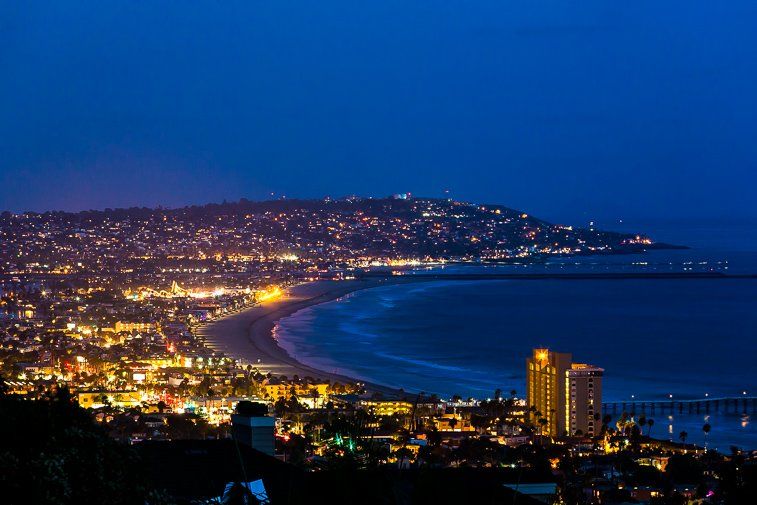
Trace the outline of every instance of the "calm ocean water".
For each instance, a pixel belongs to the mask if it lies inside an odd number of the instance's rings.
[[[754,362],[757,357],[757,279],[725,279],[721,280],[626,280],[446,281],[383,287],[357,292],[341,300],[309,308],[281,321],[277,331],[280,342],[298,359],[321,368],[408,390],[486,398],[497,388],[525,393],[525,360],[532,348],[542,346],[573,354],[575,360],[605,367],[604,400],[643,399],[692,398],[754,394],[757,378]],[[738,243],[744,247],[701,247],[684,251],[660,251],[645,255],[562,259],[545,265],[494,267],[499,271],[722,271],[730,273],[757,273],[757,248],[747,232]],[[757,433],[751,420],[736,414],[714,415],[708,420],[712,426],[711,444],[726,449],[729,443],[757,449]],[[657,416],[655,431],[670,433],[675,440],[685,428],[692,443],[701,442],[704,416]],[[691,244],[676,237],[663,239]]]

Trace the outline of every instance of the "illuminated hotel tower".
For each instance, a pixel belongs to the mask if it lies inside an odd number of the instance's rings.
[[[598,435],[602,422],[594,419],[595,414],[601,414],[602,396],[602,383],[603,369],[590,365],[573,363],[567,373],[565,381],[565,403],[566,407],[565,416],[565,426],[569,434],[574,435],[580,431],[583,435],[593,436]]]
[[[532,357],[527,359],[527,398],[529,406],[533,406],[538,413],[533,419],[539,425],[543,425],[542,433],[552,436],[561,436],[567,433],[573,435],[579,430],[586,435],[594,435],[598,433],[598,423],[594,421],[594,413],[601,413],[601,384],[603,369],[591,365],[572,363],[571,353],[558,353],[545,349],[534,349]],[[539,423],[539,419],[545,419],[547,424]]]
[[[534,349],[532,357],[527,359],[527,398],[529,407],[534,407],[537,412],[533,420],[538,424],[540,418],[546,419],[546,423],[543,427],[542,433],[554,436],[561,435],[564,429],[565,395],[565,375],[571,364],[571,353],[557,353],[544,349]]]

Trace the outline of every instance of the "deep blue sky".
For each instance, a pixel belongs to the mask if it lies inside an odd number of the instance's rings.
[[[1,2],[0,7],[0,208],[14,210],[77,209],[160,204],[168,206],[279,195],[315,197],[355,194],[382,196],[402,190],[436,197],[449,187],[452,197],[505,204],[556,220],[632,218],[757,215],[753,195],[757,180],[757,6],[753,0],[608,2],[604,1],[315,1],[251,0],[242,2]]]

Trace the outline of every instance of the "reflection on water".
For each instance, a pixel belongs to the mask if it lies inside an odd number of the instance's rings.
[[[690,414],[675,413],[664,416],[665,422],[665,433],[668,440],[675,442],[682,442],[681,436],[682,432],[686,432],[685,443],[718,450],[724,452],[729,452],[731,446],[752,449],[757,447],[757,432],[752,421],[752,416],[748,414],[728,413]],[[712,428],[708,435],[703,429],[706,424]]]

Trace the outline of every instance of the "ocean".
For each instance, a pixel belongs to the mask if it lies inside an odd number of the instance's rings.
[[[573,353],[574,361],[594,364],[604,368],[604,401],[639,399],[693,399],[709,397],[754,395],[757,384],[757,337],[757,279],[728,279],[538,280],[442,281],[381,287],[355,292],[339,300],[310,307],[280,321],[276,331],[280,343],[298,360],[319,368],[406,390],[478,398],[491,397],[497,389],[525,394],[525,360],[535,346]],[[710,240],[704,248],[701,241],[657,238],[696,246],[689,250],[655,251],[643,255],[564,258],[543,264],[488,267],[454,266],[447,270],[512,272],[719,271],[729,273],[757,273],[757,243],[747,229],[739,242]],[[689,443],[703,443],[702,426],[706,420],[712,425],[710,444],[727,450],[728,444],[757,449],[757,432],[749,416],[713,413],[709,415],[658,415],[655,428],[677,440],[679,431],[687,430]],[[704,233],[701,226],[696,236],[716,236],[714,232]],[[732,239],[734,231],[722,235]]]

